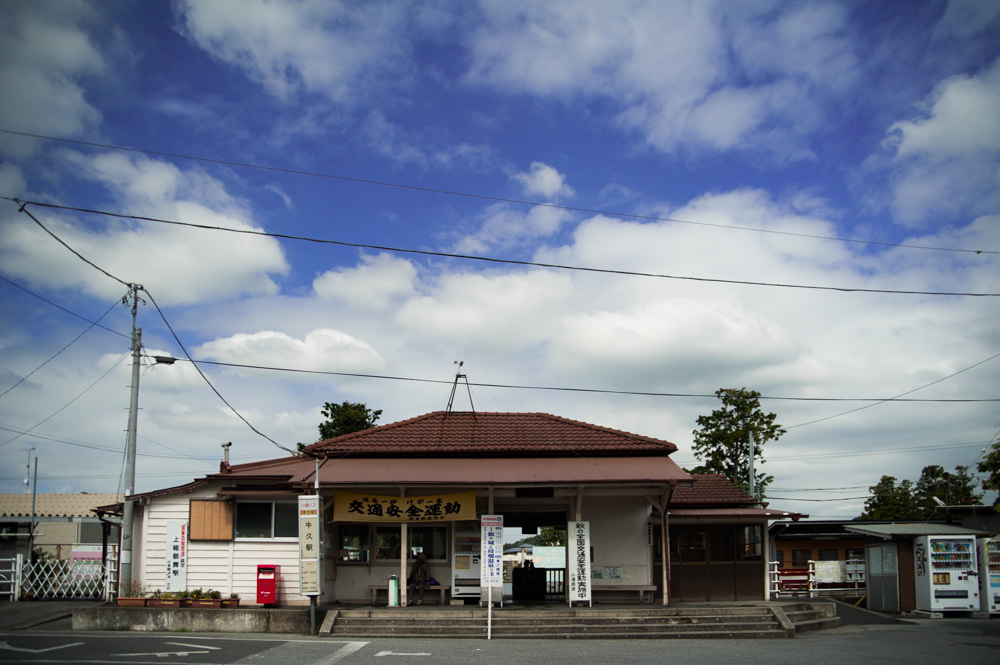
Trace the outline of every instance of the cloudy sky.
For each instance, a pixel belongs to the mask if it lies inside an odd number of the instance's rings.
[[[261,461],[315,440],[323,402],[361,401],[394,422],[445,408],[459,360],[477,411],[543,411],[673,441],[682,466],[698,464],[690,449],[697,416],[717,408],[716,389],[746,387],[759,391],[788,434],[765,448],[772,505],[824,518],[853,518],[882,474],[915,480],[925,464],[973,465],[1000,425],[1000,220],[1000,5],[993,0],[873,2],[579,1],[280,2],[260,1],[6,2],[0,39],[0,444],[0,491],[21,492],[31,448],[38,454],[38,492],[115,492],[121,484],[130,377],[130,310],[120,302],[130,282],[146,287],[137,312],[144,350],[138,425],[137,490],[172,486],[217,469],[225,441],[235,462]],[[187,361],[155,366],[149,355],[186,356],[199,365],[224,402]],[[463,384],[454,408],[471,408]]]

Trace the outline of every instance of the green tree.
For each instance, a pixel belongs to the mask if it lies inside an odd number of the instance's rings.
[[[971,505],[978,504],[984,495],[976,490],[974,479],[969,474],[969,467],[956,466],[953,473],[946,472],[941,465],[930,465],[924,467],[920,477],[914,487],[915,496],[923,512],[923,518],[930,518],[936,512],[940,505],[935,498],[947,505]]]
[[[345,401],[340,404],[325,403],[321,413],[327,419],[318,426],[320,437],[320,441],[360,431],[374,427],[382,414],[382,410],[372,410],[362,403],[353,403]]]
[[[977,470],[981,473],[987,476],[982,482],[983,489],[989,490],[1000,491],[1000,438],[991,445],[988,454],[977,464]],[[997,498],[992,505],[996,511],[1000,513],[1000,493]]]
[[[883,475],[877,485],[869,487],[870,496],[865,503],[865,510],[858,519],[866,521],[918,520],[924,517],[922,507],[914,491],[914,487],[911,481],[903,480],[897,485],[897,480],[894,476]]]
[[[745,490],[749,489],[750,471],[749,438],[752,432],[754,439],[754,473],[757,496],[763,496],[765,488],[774,478],[759,470],[764,462],[763,448],[768,442],[777,440],[787,431],[776,423],[777,416],[773,413],[764,413],[760,405],[760,392],[744,389],[720,389],[715,393],[724,405],[707,416],[700,416],[696,419],[700,429],[694,430],[693,454],[702,464],[694,470],[700,473],[723,473]]]

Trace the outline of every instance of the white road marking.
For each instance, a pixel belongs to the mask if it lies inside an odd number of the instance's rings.
[[[160,652],[129,653],[119,654],[110,654],[111,656],[120,657],[157,656],[155,657],[186,656],[197,654],[207,654],[211,652],[205,651],[197,650],[199,651]]]
[[[376,653],[374,657],[393,656],[430,656],[433,654],[427,653],[399,653],[388,651],[381,651],[383,652]]]
[[[347,642],[340,649],[331,656],[331,658],[320,662],[318,665],[332,665],[335,663],[339,662],[348,656],[356,652],[368,644],[368,642]]]
[[[81,642],[45,648],[39,649],[34,649],[14,647],[9,645],[5,642],[0,642],[0,649],[28,653],[42,653],[70,647],[84,645],[85,643]]]
[[[218,650],[222,647],[216,647],[200,644],[189,644],[174,642],[168,642],[167,644],[184,647],[198,648],[203,649]]]

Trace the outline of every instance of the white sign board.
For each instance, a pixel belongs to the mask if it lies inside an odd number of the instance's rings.
[[[815,581],[819,583],[841,583],[846,582],[847,578],[846,569],[846,562],[842,561],[814,561],[815,571]]]
[[[486,587],[503,585],[503,517],[498,515],[483,515],[481,519],[481,559],[482,563],[481,586]]]
[[[183,591],[187,589],[187,573],[188,527],[187,522],[182,520],[167,520],[166,525],[166,541],[165,546],[166,572],[165,591],[170,592]]]
[[[299,569],[300,575],[300,594],[309,596],[321,594],[322,529],[321,498],[315,495],[300,496],[298,501],[300,561]]]
[[[534,546],[532,552],[532,558],[535,568],[557,569],[561,569],[566,567],[566,548],[561,546],[557,547],[547,546]]]
[[[569,604],[580,601],[589,603],[591,599],[591,591],[590,568],[591,563],[590,554],[589,522],[585,521],[569,522],[567,529],[567,552],[569,584]]]

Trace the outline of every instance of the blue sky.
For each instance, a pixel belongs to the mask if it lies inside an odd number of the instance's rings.
[[[138,309],[146,354],[184,357],[170,327],[196,360],[314,371],[306,374],[203,364],[214,387],[254,427],[282,446],[313,442],[323,402],[358,401],[383,410],[383,424],[445,408],[457,361],[462,361],[479,411],[542,411],[673,441],[682,466],[697,464],[690,447],[697,416],[717,408],[716,389],[745,386],[759,391],[789,433],[766,448],[773,506],[825,517],[855,517],[881,474],[916,480],[924,464],[971,465],[998,432],[999,353],[1000,151],[1000,6],[991,0],[938,2],[241,2],[8,2],[0,35],[0,197],[0,393],[0,445],[0,491],[20,491],[30,448],[39,455],[39,492],[114,492],[120,483],[128,401],[130,319],[121,282],[142,284],[152,297]],[[222,443],[232,440],[231,459],[241,463],[284,454],[235,416],[188,363],[154,366],[147,360],[141,376],[137,489],[176,485],[218,468]],[[367,248],[203,229],[47,207],[38,204],[361,245]],[[72,255],[9,199],[33,202],[26,211],[109,276]],[[672,396],[486,387],[476,383],[654,393]],[[802,398],[875,399],[904,395],[927,402],[809,401]],[[572,271],[528,263],[617,271]],[[469,255],[522,263],[474,261]],[[463,390],[455,408],[470,408]]]

